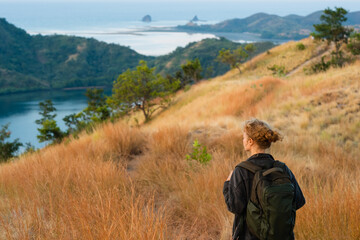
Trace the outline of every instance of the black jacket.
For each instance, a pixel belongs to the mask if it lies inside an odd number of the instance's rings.
[[[227,207],[229,211],[235,214],[235,217],[233,225],[233,238],[241,240],[257,240],[258,238],[251,234],[248,229],[245,222],[242,226],[242,219],[244,219],[246,214],[246,207],[250,197],[253,178],[254,174],[244,168],[236,167],[233,172],[230,181],[225,181],[223,189],[223,193]],[[260,153],[252,156],[246,160],[251,162],[263,168],[264,169],[271,168],[275,160],[270,154]],[[305,199],[301,190],[293,174],[289,168],[287,167],[291,182],[295,185],[295,195],[296,209],[301,208],[305,203]],[[235,230],[242,228],[241,227],[245,230],[239,233]]]

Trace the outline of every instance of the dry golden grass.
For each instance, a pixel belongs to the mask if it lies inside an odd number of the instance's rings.
[[[152,120],[148,127],[154,128],[166,125],[169,123],[178,123],[189,126],[199,124],[206,124],[216,118],[231,116],[239,117],[243,116],[245,117],[254,116],[264,103],[269,102],[276,92],[276,91],[284,82],[278,79],[270,77],[266,77],[261,79],[250,82],[234,81],[221,82],[215,81],[208,84],[204,82],[195,86],[178,99],[172,107],[167,111],[161,114],[161,117]]]
[[[305,206],[298,211],[295,232],[297,239],[360,239],[360,166],[358,162],[360,134],[360,61],[341,69],[332,69],[325,73],[308,76],[298,73],[288,78],[277,79],[269,76],[268,64],[285,64],[289,70],[295,68],[314,55],[325,46],[305,39],[306,50],[299,55],[295,41],[275,48],[256,58],[246,66],[243,76],[233,71],[210,81],[199,83],[186,92],[178,92],[174,104],[167,110],[158,114],[151,122],[138,128],[130,127],[126,123],[108,124],[99,127],[90,135],[83,135],[56,146],[50,146],[36,153],[24,156],[12,163],[4,164],[0,167],[0,239],[230,239],[233,215],[227,211],[222,194],[223,182],[235,165],[246,158],[242,145],[241,122],[252,116],[266,120],[280,130],[285,136],[283,141],[272,146],[272,154],[291,168],[304,192],[307,202]],[[184,159],[191,152],[194,139],[206,146],[213,159],[206,165]],[[132,118],[128,123],[136,125]]]
[[[324,143],[318,138],[316,142],[308,137],[300,136],[288,141],[280,148],[285,148],[298,151],[304,156],[284,156],[284,159],[292,169],[301,185],[306,197],[307,203],[299,212],[297,216],[296,235],[298,239],[358,239],[360,235],[359,227],[360,217],[358,213],[360,208],[360,204],[357,200],[360,194],[359,187],[360,180],[358,176],[359,172],[359,167],[357,163],[357,158],[342,149],[331,143]]]
[[[328,48],[326,44],[319,42],[314,42],[311,38],[307,38],[297,42],[292,41],[286,44],[280,45],[256,57],[251,61],[245,64],[244,68],[246,72],[242,75],[248,77],[254,75],[256,76],[271,75],[272,71],[268,70],[268,67],[272,67],[273,65],[284,66],[286,73],[290,72],[301,65],[308,60],[309,60],[316,56],[321,52],[325,51]],[[296,45],[301,42],[307,49],[302,51],[297,49]]]
[[[166,239],[166,223],[163,217],[161,207],[155,212],[153,199],[144,199],[135,192],[133,184],[129,180],[125,169],[126,159],[132,154],[136,153],[144,147],[144,136],[136,129],[131,129],[123,124],[108,124],[89,136],[83,136],[78,140],[74,140],[67,144],[49,147],[37,153],[22,157],[19,161],[9,164],[3,165],[0,170],[0,208],[1,212],[0,239],[7,239],[158,239]]]

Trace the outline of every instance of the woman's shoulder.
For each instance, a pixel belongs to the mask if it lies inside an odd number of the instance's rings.
[[[256,171],[261,170],[261,167],[247,160],[241,162],[235,167],[234,172],[235,173],[237,174],[239,179],[243,181],[246,181],[253,178],[253,174],[254,175]]]
[[[291,181],[293,182],[295,179],[295,177],[293,173],[290,168],[285,164],[287,163],[277,160],[276,160],[274,164],[275,165],[277,165],[281,167],[286,171],[289,176]]]

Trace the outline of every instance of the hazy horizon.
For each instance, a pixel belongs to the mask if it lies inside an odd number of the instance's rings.
[[[316,11],[324,10],[326,8],[342,7],[351,12],[360,11],[360,1],[346,0],[348,1],[322,1],[316,0],[292,1],[278,0],[270,2],[261,0],[245,1],[224,0],[226,1],[212,0],[213,1],[197,0],[193,1],[185,0],[180,1],[176,0],[171,2],[159,0],[148,2],[150,1],[139,0],[131,1],[125,0],[121,1],[78,0],[74,1],[66,0],[61,1],[57,0],[7,0],[0,0],[0,17],[6,17],[7,6],[18,7],[19,13],[30,5],[42,5],[42,7],[61,6],[65,6],[69,7],[82,5],[85,11],[92,6],[96,5],[99,11],[112,7],[122,6],[124,8],[136,8],[139,13],[146,13],[151,15],[159,6],[166,11],[171,12],[172,18],[178,18],[177,20],[184,19],[179,15],[184,15],[184,10],[187,6],[189,16],[208,11],[210,16],[214,16],[211,20],[225,20],[231,18],[243,18],[259,12],[284,16],[291,14],[295,14],[305,16]],[[43,14],[40,9],[36,14]],[[228,15],[228,18],[224,18],[224,15]],[[120,8],[118,14],[122,13]],[[59,12],[63,11],[60,7]],[[139,3],[143,5],[140,8]],[[222,15],[221,19],[218,17]]]

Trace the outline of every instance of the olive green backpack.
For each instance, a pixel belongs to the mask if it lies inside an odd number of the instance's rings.
[[[246,220],[247,225],[251,233],[262,240],[289,240],[294,239],[293,229],[295,224],[295,216],[296,208],[294,198],[294,185],[290,182],[290,177],[287,172],[285,164],[279,161],[275,161],[272,168],[268,169],[264,169],[248,161],[246,161],[239,164],[238,166],[248,170],[254,174],[250,199],[247,205]]]

